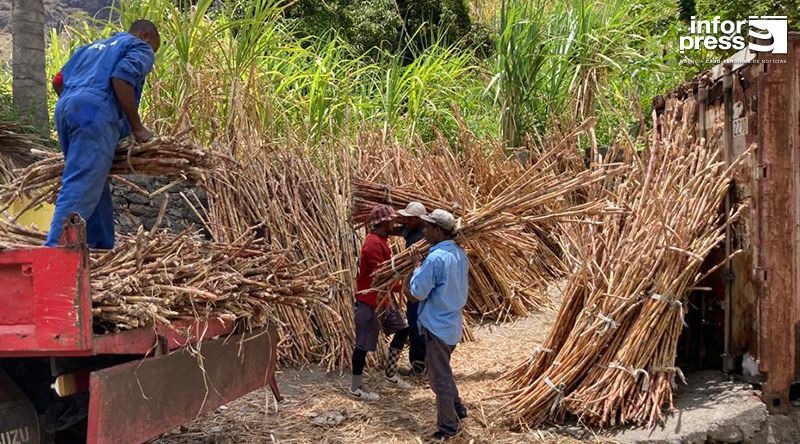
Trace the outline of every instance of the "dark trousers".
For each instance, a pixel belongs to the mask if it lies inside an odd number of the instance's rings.
[[[409,336],[409,360],[412,370],[418,372],[424,371],[425,367],[425,363],[426,349],[425,340],[419,330],[417,322],[419,302],[407,302],[407,318],[410,329]]]
[[[437,427],[438,431],[451,436],[458,432],[459,424],[458,411],[463,411],[464,407],[460,398],[454,379],[450,362],[451,355],[456,346],[447,344],[426,329],[422,329],[426,347],[426,365],[430,386],[436,397],[437,411]]]

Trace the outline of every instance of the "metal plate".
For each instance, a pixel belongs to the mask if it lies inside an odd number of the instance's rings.
[[[195,418],[199,415],[257,389],[274,380],[276,357],[277,333],[273,325],[267,329],[250,334],[237,335],[201,343],[197,347],[199,355],[194,355],[187,349],[180,349],[170,354],[132,362],[91,373],[90,386],[90,400],[87,442],[98,444],[143,442]]]

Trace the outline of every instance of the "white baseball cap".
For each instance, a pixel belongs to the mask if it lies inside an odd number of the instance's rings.
[[[452,232],[456,224],[456,220],[454,216],[450,213],[444,210],[440,209],[436,209],[428,215],[419,216],[421,219],[425,221],[436,225],[440,227],[449,232]]]
[[[423,204],[419,202],[410,202],[405,209],[398,210],[398,214],[408,217],[421,217],[427,214],[427,211]]]

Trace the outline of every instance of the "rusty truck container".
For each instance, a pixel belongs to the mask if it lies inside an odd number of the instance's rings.
[[[756,360],[763,379],[763,399],[772,412],[782,412],[788,410],[790,386],[800,380],[800,223],[800,33],[789,33],[787,55],[756,55],[745,50],[730,59],[744,63],[718,65],[671,92],[671,96],[688,101],[696,101],[696,125],[698,137],[717,138],[727,163],[751,149],[742,167],[735,172],[725,209],[741,204],[748,205],[747,213],[728,229],[726,239],[715,259],[721,259],[738,250],[743,251],[706,282],[712,288],[694,308],[699,324],[686,330],[694,342],[705,341],[706,346],[695,347],[698,354],[720,351],[720,364],[725,371],[740,370],[743,357]],[[708,347],[708,336],[713,336],[715,347]],[[654,100],[657,113],[663,100]]]

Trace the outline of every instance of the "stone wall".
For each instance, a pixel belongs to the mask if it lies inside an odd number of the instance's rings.
[[[206,205],[206,196],[203,190],[187,182],[182,182],[175,185],[168,190],[152,198],[140,192],[117,181],[112,180],[112,196],[115,212],[115,225],[118,234],[134,233],[140,224],[149,230],[156,222],[163,199],[168,198],[166,210],[159,226],[174,232],[179,232],[190,226],[201,229],[203,224],[191,207],[181,195],[182,192],[202,215],[203,209],[198,205],[197,200],[204,206]],[[170,179],[139,176],[126,176],[125,179],[146,191],[151,193],[171,183]]]

